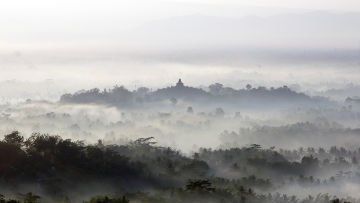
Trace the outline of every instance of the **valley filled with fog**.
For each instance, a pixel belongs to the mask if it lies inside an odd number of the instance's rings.
[[[0,106],[1,116],[0,133],[5,136],[1,146],[12,145],[17,146],[27,154],[23,159],[40,159],[45,165],[28,165],[23,161],[18,163],[37,171],[35,177],[42,177],[42,181],[37,180],[27,171],[22,172],[25,180],[17,178],[15,182],[11,174],[21,169],[5,167],[17,163],[11,162],[7,163],[5,157],[0,156],[6,164],[1,169],[7,171],[3,184],[6,197],[18,197],[14,191],[28,195],[37,194],[47,201],[59,201],[64,197],[78,201],[98,195],[122,195],[131,200],[152,202],[151,198],[160,198],[166,202],[168,187],[195,187],[176,192],[178,201],[207,201],[217,202],[225,198],[230,202],[237,201],[264,202],[292,202],[301,201],[325,202],[338,197],[353,201],[357,201],[360,182],[358,161],[360,157],[360,125],[360,100],[356,97],[349,97],[342,101],[323,96],[310,95],[295,91],[286,86],[268,88],[263,86],[254,87],[250,84],[238,89],[216,83],[203,88],[197,88],[186,85],[181,79],[172,85],[154,90],[146,87],[141,87],[132,91],[123,86],[117,86],[102,90],[96,88],[63,94],[57,101],[51,101],[31,99],[14,103],[6,103]],[[106,168],[91,172],[87,165],[77,165],[85,159],[99,159],[92,156],[89,151],[95,149],[108,153],[112,151],[128,159],[128,164],[111,167],[133,167],[144,170],[137,175],[126,171],[135,169],[123,169],[116,171],[100,172]],[[79,163],[70,162],[60,153],[70,153],[71,150],[81,150],[73,153],[85,153],[85,158],[77,157]],[[76,182],[65,177],[73,176],[74,170],[80,170],[88,174]],[[90,180],[95,190],[85,191],[83,185]],[[106,163],[97,166],[95,160],[93,167],[104,167],[116,160],[105,159]],[[70,192],[67,188],[66,184],[74,184],[76,189]],[[107,179],[113,173],[120,175],[116,180]],[[60,168],[52,172],[47,167],[51,166]],[[140,187],[146,197],[136,193]],[[13,160],[20,159],[18,155],[12,154]],[[130,185],[125,188],[119,188],[115,185]],[[10,149],[0,148],[4,154]],[[76,167],[69,171],[65,167]],[[11,185],[4,184],[11,179]],[[310,195],[317,199],[308,199]],[[153,160],[159,164],[153,165]]]
[[[0,203],[249,203],[360,203],[360,4],[357,0],[286,1],[282,0],[140,0],[136,1],[96,0],[14,0],[0,2]]]

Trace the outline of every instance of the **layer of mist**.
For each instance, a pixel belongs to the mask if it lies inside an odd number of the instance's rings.
[[[244,203],[360,203],[360,59],[360,11],[355,0],[341,1],[329,0],[288,2],[281,0],[254,1],[150,0],[131,1],[67,0],[0,1],[0,203]]]

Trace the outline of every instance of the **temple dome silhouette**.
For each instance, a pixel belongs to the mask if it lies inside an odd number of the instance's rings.
[[[184,87],[184,85],[181,79],[179,79],[176,85],[176,87]]]
[[[203,90],[202,89],[188,86],[185,86],[180,77],[175,86],[172,86],[168,87],[159,89],[154,92],[153,93],[151,97],[155,99],[153,100],[160,99],[168,99],[172,98],[181,99],[191,100],[208,99],[210,95],[210,94]]]

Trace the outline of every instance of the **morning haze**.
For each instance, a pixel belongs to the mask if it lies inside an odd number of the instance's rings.
[[[340,1],[335,0],[299,1],[271,0],[211,0],[139,0],[135,1],[65,0],[14,0],[0,2],[0,202],[48,203],[77,202],[100,203],[184,203],[331,203],[360,202],[360,177],[359,173],[360,147],[360,3],[354,0]]]

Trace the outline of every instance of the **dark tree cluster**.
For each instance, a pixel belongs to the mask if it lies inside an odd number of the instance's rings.
[[[185,156],[180,152],[167,147],[156,146],[157,142],[152,137],[140,138],[125,145],[105,145],[100,141],[94,145],[87,145],[81,142],[44,134],[34,134],[25,139],[19,132],[15,131],[3,137],[0,143],[0,186],[5,191],[12,191],[12,195],[7,198],[0,196],[0,202],[24,202],[28,203],[43,202],[78,202],[88,198],[85,202],[94,203],[117,203],[140,202],[148,203],[169,202],[211,202],[215,203],[230,202],[270,203],[274,202],[291,203],[327,203],[333,200],[343,202],[360,202],[353,198],[339,199],[330,195],[322,195],[300,199],[295,196],[281,195],[273,191],[295,184],[306,187],[331,185],[336,184],[338,180],[348,175],[353,181],[360,180],[360,175],[343,172],[325,182],[316,177],[316,172],[323,172],[326,166],[315,154],[306,154],[298,161],[290,161],[283,155],[284,151],[280,152],[270,149],[263,149],[261,145],[253,144],[243,148],[221,149],[201,149],[192,158]],[[108,188],[104,192],[111,188],[111,195],[98,196],[97,191],[87,186],[97,182],[99,188]],[[328,152],[324,149],[319,152],[333,154],[353,154],[357,152],[332,148]],[[33,191],[19,191],[23,184],[32,185]],[[312,149],[307,150],[311,152],[316,152]],[[93,199],[88,194],[93,194]]]
[[[131,107],[140,106],[145,103],[150,104],[154,102],[162,101],[166,100],[171,102],[171,104],[176,105],[179,100],[183,100],[193,102],[215,104],[225,104],[229,105],[234,103],[252,105],[266,101],[269,104],[303,103],[320,102],[326,102],[327,100],[323,98],[314,98],[302,93],[295,92],[286,86],[275,88],[258,87],[254,89],[251,85],[247,85],[245,89],[234,89],[230,87],[225,87],[221,84],[217,83],[209,86],[208,91],[200,88],[191,87],[184,85],[180,80],[176,85],[152,91],[148,88],[144,87],[138,88],[137,90],[131,91],[122,86],[116,86],[112,89],[105,89],[102,91],[97,88],[79,91],[73,94],[65,94],[60,97],[60,102],[65,103],[87,103],[102,104],[123,107]]]

